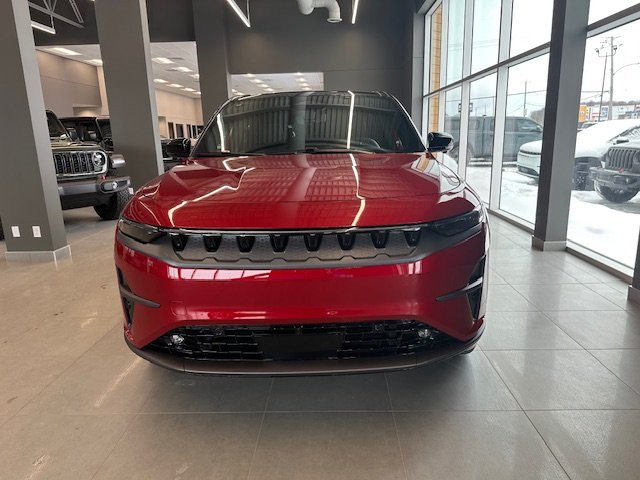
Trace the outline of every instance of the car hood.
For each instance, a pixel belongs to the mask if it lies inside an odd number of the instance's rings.
[[[598,158],[602,157],[613,143],[613,140],[604,140],[601,138],[589,138],[587,129],[578,135],[576,142],[575,158],[588,157],[594,157]],[[519,149],[525,153],[536,154],[541,155],[542,141],[538,140],[524,144]]]
[[[292,229],[395,225],[414,224],[457,215],[468,211],[478,204],[478,200],[451,171],[427,154],[417,154],[314,154],[213,158],[200,158],[178,166],[141,188],[126,208],[123,216],[139,222],[166,227],[216,229]]]
[[[82,150],[96,150],[101,148],[97,143],[85,142],[81,142],[63,139],[51,138],[51,147],[53,151],[62,151],[71,150],[75,151]]]

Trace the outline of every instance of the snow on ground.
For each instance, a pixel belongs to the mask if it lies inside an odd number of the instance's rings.
[[[640,228],[640,193],[629,202],[622,204],[612,203],[602,198],[594,191],[573,191],[570,210],[568,239],[573,242],[630,267],[634,266]],[[518,173],[514,167],[506,167],[503,173],[500,209],[534,224],[538,189],[537,181]],[[481,197],[484,201],[488,201],[489,197],[491,170],[490,164],[473,164],[467,165],[467,182]]]

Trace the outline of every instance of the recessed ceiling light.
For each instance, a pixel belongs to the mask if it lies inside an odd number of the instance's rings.
[[[266,90],[270,92],[274,92],[275,90],[272,88],[267,88]]]
[[[177,88],[183,88],[183,85],[175,83],[167,85],[170,87]]]
[[[255,78],[251,80],[251,82],[259,84],[262,83],[262,80]]]
[[[157,83],[164,84],[169,83],[166,80],[158,78],[154,79],[154,82]]]
[[[302,73],[301,72],[297,72],[296,75],[298,76],[302,76]]]
[[[87,62],[100,66],[104,65],[103,64],[103,61],[100,59],[92,59]]]
[[[40,30],[50,34],[56,34],[56,29],[52,26],[47,25],[31,20],[31,26],[32,28]]]
[[[263,83],[263,84],[258,85],[263,88],[268,88],[268,85]]]
[[[355,0],[353,6],[352,20],[352,24],[355,24],[358,11],[359,4],[359,0]]]
[[[308,87],[311,86],[307,83],[302,83],[301,86],[304,87]]]
[[[237,93],[237,91],[235,88],[233,89],[232,90],[233,93]]]
[[[167,58],[163,57],[154,57],[156,58],[152,58],[152,61],[159,64],[172,64],[175,63],[171,60]]]
[[[83,55],[80,53],[66,48],[60,47],[54,47],[47,50],[58,53],[63,55],[72,56],[76,56]]]
[[[190,92],[195,92],[195,89],[191,88],[184,88],[183,91]]]
[[[199,95],[201,95],[201,91],[198,91],[194,92],[194,94]]]
[[[308,91],[313,90],[309,87],[304,87],[303,90]]]
[[[245,73],[245,76],[251,78],[255,77],[255,75],[251,73],[247,73],[246,75]]]
[[[195,74],[190,75],[191,77],[195,79],[199,79],[200,77],[201,76],[197,73]]]
[[[307,82],[307,80],[306,79],[302,77],[303,78],[298,78],[297,81],[300,82]]]
[[[183,73],[187,73],[192,72],[192,70],[186,67],[177,67],[173,70],[178,71]]]

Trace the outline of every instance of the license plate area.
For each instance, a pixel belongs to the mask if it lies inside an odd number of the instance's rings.
[[[270,360],[324,359],[334,357],[344,342],[344,333],[332,333],[330,334],[284,334],[257,336],[255,340],[262,351],[265,359]]]

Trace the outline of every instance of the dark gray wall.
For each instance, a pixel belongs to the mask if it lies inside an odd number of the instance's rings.
[[[281,73],[303,71],[319,71],[325,73],[325,85],[327,89],[384,90],[398,97],[409,110],[411,105],[411,69],[412,54],[411,43],[412,15],[416,7],[416,0],[369,0],[360,2],[357,24],[351,25],[351,0],[340,0],[343,22],[338,24],[328,24],[326,9],[318,9],[307,17],[299,12],[296,0],[254,0],[250,1],[252,28],[248,30],[230,9],[224,0],[211,0],[223,3],[227,28],[227,48],[230,73]],[[150,38],[152,42],[167,41],[194,41],[193,5],[191,0],[147,0]],[[56,21],[57,36],[35,31],[36,45],[98,43],[95,27],[95,15],[92,4],[80,2],[86,26],[83,30]]]
[[[229,70],[231,74],[252,73],[259,74],[304,71],[320,71],[325,73],[325,87],[329,89],[384,90],[397,96],[405,105],[409,105],[411,77],[410,67],[411,55],[410,37],[407,33],[411,26],[407,12],[413,12],[415,5],[413,0],[380,0],[361,2],[356,25],[351,24],[351,2],[341,0],[343,22],[338,24],[328,24],[326,9],[319,9],[309,16],[300,14],[295,0],[264,0],[251,2],[251,14],[252,28],[248,30],[231,12],[227,12],[227,25],[229,60]]]

